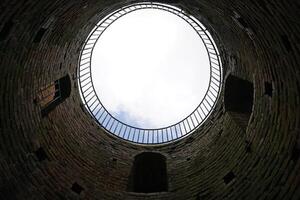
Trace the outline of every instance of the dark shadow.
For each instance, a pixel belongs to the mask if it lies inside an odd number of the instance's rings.
[[[250,82],[246,80],[241,79],[237,77],[231,75],[226,79],[225,86],[225,95],[224,99],[225,107],[226,112],[228,112],[238,125],[244,130],[246,130],[252,111],[253,103],[253,95],[254,91],[253,84]]]
[[[231,171],[223,177],[224,183],[227,184],[228,184],[236,177],[235,174]]]
[[[239,22],[242,27],[243,25],[243,28],[248,28],[248,24],[245,22],[243,18],[239,17],[237,18],[236,18],[238,22]]]
[[[39,43],[42,39],[47,29],[43,28],[40,28],[40,29],[37,33],[33,41],[35,43]]]
[[[1,41],[5,40],[11,31],[12,28],[14,24],[11,20],[10,20],[6,22],[2,29],[0,33],[0,41]]]
[[[72,185],[71,190],[79,195],[80,195],[80,193],[85,189],[76,182]]]
[[[288,52],[291,52],[292,50],[292,46],[287,35],[281,35],[281,39],[283,44]]]
[[[272,97],[273,87],[272,89],[272,84],[268,82],[265,82],[265,94],[271,97]]]
[[[39,161],[41,162],[48,159],[48,157],[46,153],[43,148],[40,147],[40,148],[35,151],[35,154]]]
[[[161,192],[168,191],[167,171],[166,162],[166,158],[162,155],[158,153],[146,152],[140,154],[136,156],[134,161],[133,166],[129,180],[129,186],[128,190],[132,192],[142,193],[146,193]]]

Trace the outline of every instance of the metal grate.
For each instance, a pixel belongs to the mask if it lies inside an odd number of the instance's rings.
[[[86,108],[100,126],[110,133],[120,138],[134,143],[145,144],[160,144],[173,141],[188,135],[197,129],[208,117],[212,111],[219,96],[222,83],[222,67],[219,53],[215,44],[208,30],[195,18],[189,15],[183,10],[173,6],[159,3],[147,2],[138,3],[123,7],[112,13],[99,22],[89,35],[84,44],[80,55],[78,71],[78,80],[79,88],[82,100]],[[196,109],[189,115],[177,123],[169,126],[157,129],[144,129],[135,127],[122,122],[111,115],[102,104],[94,89],[92,78],[91,65],[91,60],[94,47],[102,33],[115,21],[121,17],[127,14],[140,9],[159,9],[176,15],[184,20],[192,26],[202,40],[206,48],[208,54],[210,65],[210,77],[209,86],[204,97]]]

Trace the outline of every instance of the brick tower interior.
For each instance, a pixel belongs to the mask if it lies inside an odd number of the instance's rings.
[[[224,69],[224,80],[222,92],[214,110],[206,122],[192,134],[185,138],[166,145],[149,146],[132,144],[114,137],[102,130],[83,107],[78,90],[77,75],[78,58],[83,44],[94,25],[105,16],[117,8],[136,2],[131,0],[114,0],[110,1],[98,0],[51,0],[47,1],[29,0],[1,0],[0,5],[0,150],[0,199],[101,199],[108,200],[113,199],[140,200],[144,199],[179,200],[242,199],[254,200],[259,199],[300,199],[300,53],[300,2],[295,0],[282,1],[252,0],[164,0],[158,1],[183,8],[201,21],[211,33],[219,49]],[[165,171],[155,186],[147,185],[143,187],[143,181],[135,178],[135,174],[144,173],[145,164],[143,156],[152,161]],[[55,90],[57,80],[68,83],[59,89],[68,91],[48,109],[42,109],[44,102],[39,100],[42,88],[49,87],[48,92]]]

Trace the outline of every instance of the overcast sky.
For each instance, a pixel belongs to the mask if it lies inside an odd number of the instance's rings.
[[[210,73],[208,56],[204,46],[200,38],[190,25],[176,15],[161,10],[147,9],[132,12],[120,18],[109,27],[98,40],[93,53],[92,64],[92,72],[94,85],[100,100],[111,114],[126,123],[143,128],[159,128],[176,123],[191,113],[198,105],[204,96],[208,86]]]

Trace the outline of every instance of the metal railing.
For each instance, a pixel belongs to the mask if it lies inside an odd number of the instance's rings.
[[[100,126],[110,133],[120,138],[134,143],[145,144],[160,144],[173,141],[188,135],[197,129],[210,115],[220,94],[222,82],[222,67],[219,53],[215,44],[210,34],[204,26],[195,18],[189,15],[179,8],[169,5],[159,3],[147,2],[138,3],[123,7],[112,13],[99,22],[91,32],[85,42],[80,54],[78,72],[78,80],[79,88],[82,100],[86,108]],[[176,15],[184,20],[192,26],[202,40],[204,44],[208,54],[210,66],[210,77],[209,86],[203,99],[194,111],[189,115],[177,123],[166,127],[155,129],[145,129],[132,126],[120,121],[109,113],[101,102],[95,91],[92,79],[91,64],[93,50],[95,45],[102,34],[114,21],[127,14],[140,9],[158,9],[166,11]]]

